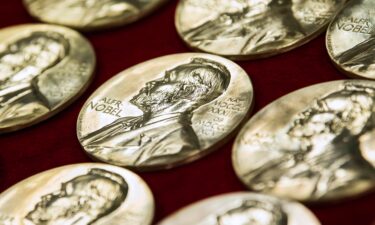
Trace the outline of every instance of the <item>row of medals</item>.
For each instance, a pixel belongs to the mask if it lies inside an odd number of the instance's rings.
[[[375,43],[373,32],[372,0],[316,0],[312,1],[266,0],[248,1],[242,0],[181,0],[178,5],[175,20],[178,33],[190,48],[208,53],[188,53],[163,56],[129,68],[110,79],[94,92],[84,105],[78,117],[77,128],[78,139],[88,156],[109,164],[91,163],[70,165],[43,172],[13,186],[0,195],[0,224],[151,224],[154,208],[152,193],[142,179],[122,166],[137,171],[168,169],[200,158],[224,144],[247,119],[253,102],[253,88],[248,75],[241,67],[226,58],[241,60],[265,57],[284,52],[304,44],[322,32],[330,22],[326,38],[328,52],[334,64],[346,74],[362,78],[375,79],[373,50]],[[275,101],[260,111],[247,122],[234,142],[232,158],[234,168],[241,181],[250,189],[264,194],[246,192],[221,195],[198,202],[179,211],[159,223],[163,225],[175,224],[230,225],[262,224],[267,225],[318,225],[318,221],[308,209],[293,200],[307,203],[332,201],[360,195],[373,189],[375,157],[372,146],[375,99],[375,83],[367,80],[340,80],[307,87],[289,94]],[[30,126],[55,114],[74,100],[86,89],[91,80],[95,65],[95,53],[89,42],[78,33],[64,25],[82,31],[105,29],[136,21],[161,5],[163,1],[66,0],[62,1],[24,0],[24,4],[31,15],[44,22],[62,25],[20,25],[0,30],[1,53],[0,58],[0,132],[5,133]]]

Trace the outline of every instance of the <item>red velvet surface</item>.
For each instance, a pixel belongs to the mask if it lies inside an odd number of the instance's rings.
[[[16,132],[0,136],[0,193],[20,181],[34,174],[56,167],[64,165],[91,161],[82,150],[76,136],[76,121],[81,107],[90,94],[104,82],[119,72],[129,67],[149,59],[168,54],[186,52],[190,51],[179,38],[174,27],[174,15],[177,1],[171,0],[153,14],[133,24],[119,28],[102,32],[85,34],[94,46],[97,56],[97,68],[94,81],[84,95],[66,109],[55,116],[35,126]],[[182,207],[201,199],[223,193],[247,190],[236,177],[231,165],[231,151],[233,138],[227,143],[215,152],[196,162],[170,170],[148,173],[141,173],[140,176],[148,183],[154,194],[156,202],[155,222],[159,221],[164,217]],[[253,114],[269,103],[281,96],[297,89],[322,82],[347,78],[335,69],[331,63],[325,48],[324,33],[302,47],[274,57],[259,60],[238,62],[249,74],[253,83],[255,92],[255,105]],[[375,215],[373,208],[375,201],[375,194],[369,194],[363,197],[334,204],[308,206],[321,221],[323,225],[370,225],[375,223]],[[20,0],[2,0],[0,7],[0,28],[13,25],[36,22],[27,13]]]

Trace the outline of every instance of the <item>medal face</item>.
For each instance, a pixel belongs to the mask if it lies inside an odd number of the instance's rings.
[[[122,72],[105,83],[88,99],[80,113],[77,127],[78,139],[87,153],[94,158],[109,163],[139,170],[152,170],[168,168],[194,160],[203,156],[225,142],[228,138],[247,116],[252,102],[253,92],[251,82],[247,74],[236,64],[224,58],[207,54],[193,53],[184,53],[157,58],[135,66]]]
[[[44,22],[58,24],[81,30],[94,30],[119,26],[133,22],[148,14],[167,0],[61,0],[57,1],[43,0],[23,0],[25,6],[30,14],[37,19]]]
[[[236,173],[247,186],[253,190],[297,200],[314,202],[332,200],[337,200],[358,195],[368,191],[374,187],[375,172],[374,167],[375,163],[373,142],[374,136],[374,127],[373,122],[375,106],[375,83],[366,81],[350,80],[328,82],[308,87],[289,94],[272,103],[256,114],[244,127],[236,139],[233,149],[233,162]]]
[[[374,15],[375,13],[374,7],[375,5],[374,1],[368,0],[352,0],[345,7],[336,17],[329,26],[326,37],[326,43],[328,52],[334,64],[342,71],[351,76],[371,79],[375,79],[375,56],[373,53],[375,42],[373,27],[375,23]]]
[[[4,192],[0,196],[0,223],[12,225],[88,225],[121,224],[150,225],[153,217],[154,205],[152,194],[148,187],[142,179],[135,174],[125,169],[109,165],[94,163],[86,163],[66,166],[49,170],[31,177],[15,185]]]
[[[78,97],[87,87],[92,77],[95,65],[95,54],[89,42],[78,33],[70,29],[58,26],[46,25],[21,25],[7,28],[0,30],[0,133],[17,130],[31,125],[43,120],[53,115],[62,109]]]
[[[189,225],[193,224],[198,225],[283,225],[298,225],[302,224],[309,225],[321,225],[315,217],[310,211],[301,204],[280,199],[268,196],[251,193],[240,192],[238,193],[234,193],[216,196],[200,201],[180,210],[163,220],[157,225],[172,225],[176,224],[183,225]]]
[[[344,0],[307,1],[297,0],[210,0],[203,1],[197,0],[181,0],[177,8],[175,21],[178,32],[182,38],[191,48],[232,58],[239,59],[248,59],[265,57],[281,53],[290,50],[307,42],[322,32],[336,11],[344,4]]]

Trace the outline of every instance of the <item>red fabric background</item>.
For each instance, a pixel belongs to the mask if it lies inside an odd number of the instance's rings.
[[[16,132],[0,136],[0,193],[20,181],[34,174],[56,167],[69,164],[91,161],[82,150],[76,136],[76,120],[81,107],[90,94],[104,82],[117,73],[129,67],[149,59],[168,54],[186,52],[190,51],[179,38],[174,27],[174,14],[177,2],[172,0],[153,14],[133,24],[124,27],[97,33],[90,33],[86,35],[93,45],[97,54],[97,64],[96,77],[86,93],[69,107],[54,117],[32,127]],[[150,186],[154,194],[156,202],[155,222],[159,221],[164,217],[180,208],[203,198],[223,193],[246,190],[236,177],[231,165],[231,151],[233,138],[227,144],[208,156],[193,163],[166,171],[139,174]],[[267,104],[281,96],[297,89],[321,82],[347,78],[333,67],[326,52],[323,33],[318,38],[299,48],[284,54],[265,59],[239,62],[251,77],[255,91],[255,113]],[[310,207],[324,225],[370,225],[375,223],[375,214],[372,207],[375,203],[375,194],[370,194],[363,197],[334,204],[316,205]],[[3,0],[0,6],[0,27],[35,22],[27,13],[20,0],[11,1]]]

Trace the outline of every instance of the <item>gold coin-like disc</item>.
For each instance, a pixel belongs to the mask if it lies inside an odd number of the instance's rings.
[[[157,224],[158,225],[230,225],[314,225],[320,225],[320,223],[316,217],[305,207],[299,203],[285,200],[269,196],[251,193],[241,192],[216,196],[206,199],[200,201],[184,208],[178,211]]]
[[[375,187],[375,149],[374,145],[375,91],[375,82],[356,80],[347,81],[334,81],[311,86],[291,93],[275,101],[256,114],[244,127],[236,139],[233,149],[233,164],[238,177],[252,190],[307,202],[321,202],[333,200],[338,200],[359,195],[369,191]]]
[[[140,170],[149,170],[164,169],[192,161],[205,155],[225,142],[247,116],[252,103],[253,91],[251,82],[245,71],[236,64],[231,61],[218,56],[198,53],[186,53],[166,56],[154,59],[132,67],[122,72],[105,83],[90,97],[83,107],[78,118],[77,132],[80,143],[88,154],[94,158],[108,163]]]
[[[62,109],[78,97],[87,87],[91,80],[95,66],[95,54],[91,45],[85,38],[75,31],[64,27],[48,25],[22,25],[1,29],[0,32],[0,133],[17,130],[31,125],[43,120],[53,115]]]
[[[145,16],[150,13],[167,0],[57,0],[23,0],[25,6],[30,14],[35,18],[41,21],[49,23],[58,24],[81,30],[95,30],[124,25],[135,21]]]
[[[86,163],[65,166],[49,170],[38,174],[18,183],[7,190],[0,195],[0,224],[9,225],[35,225],[39,224],[48,225],[109,225],[121,225],[125,224],[138,225],[150,225],[152,221],[154,212],[154,202],[152,194],[146,183],[137,175],[125,169],[109,165],[96,163]]]
[[[317,0],[311,1],[291,0],[181,0],[176,11],[175,22],[178,32],[182,38],[191,48],[236,59],[250,59],[270,56],[290,50],[299,46],[309,41],[322,32],[333,16],[343,5],[346,0]]]
[[[375,57],[374,53],[375,43],[374,31],[375,19],[374,17],[375,13],[375,2],[371,0],[351,0],[339,14],[335,18],[330,25],[326,37],[326,44],[328,52],[334,64],[342,71],[350,76],[371,79],[375,79]]]

